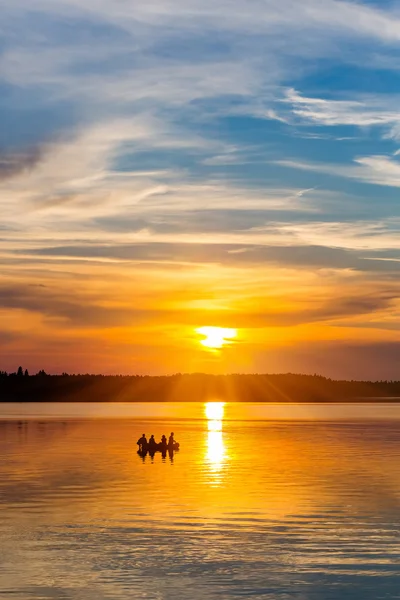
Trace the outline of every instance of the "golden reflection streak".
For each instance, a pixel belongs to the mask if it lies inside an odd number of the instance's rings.
[[[220,420],[210,420],[212,421],[208,421],[208,431],[211,432],[221,432],[222,430],[222,421]]]
[[[223,465],[226,453],[225,449],[225,445],[223,439],[223,435],[222,431],[208,431],[207,446],[207,459],[211,471],[216,472],[220,471]]]
[[[205,405],[205,414],[208,420],[218,421],[222,421],[224,414],[224,408],[225,402],[207,402]]]
[[[224,443],[222,430],[224,411],[224,403],[220,402],[209,402],[205,404],[205,414],[208,420],[208,422],[206,461],[210,472],[213,476],[212,482],[214,486],[220,482],[220,472],[226,460],[226,448]]]

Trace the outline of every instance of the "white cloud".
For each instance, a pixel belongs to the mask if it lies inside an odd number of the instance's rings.
[[[325,246],[340,248],[364,250],[396,249],[400,250],[400,218],[393,218],[375,222],[359,220],[352,222],[335,222],[315,221],[311,223],[284,223],[276,225],[276,232],[288,237],[286,242],[294,242],[312,245]]]
[[[140,2],[104,0],[88,0],[83,3],[76,0],[14,0],[12,7],[4,0],[0,0],[3,21],[12,25],[4,30],[6,41],[0,64],[0,78],[16,85],[48,87],[54,97],[84,96],[92,101],[122,104],[143,101],[166,105],[180,105],[193,99],[212,98],[229,94],[243,95],[255,109],[261,110],[267,118],[286,119],[277,113],[272,105],[263,106],[256,98],[264,97],[269,85],[278,86],[292,74],[298,74],[302,61],[342,52],[337,42],[338,36],[352,39],[362,37],[397,45],[400,41],[400,20],[395,11],[381,10],[356,3],[333,0],[252,0],[244,4],[241,0],[185,0]],[[380,119],[374,112],[361,115],[362,110],[353,103],[345,103],[324,111],[319,106],[315,113],[329,123],[349,111],[363,121]],[[61,20],[76,19],[86,23],[85,35],[56,38],[53,21],[46,26],[45,15]],[[93,26],[117,28],[113,35],[106,42],[89,29]],[[41,27],[35,31],[35,19],[24,26],[23,16],[29,9],[30,13],[41,12]],[[6,31],[19,26],[20,40],[16,46],[14,36],[8,39]],[[221,49],[215,48],[214,40],[216,31],[221,39]],[[196,39],[199,44],[198,49],[191,45]],[[186,50],[179,52],[180,45]]]
[[[400,187],[400,163],[389,156],[381,155],[376,155],[367,157],[361,157],[354,159],[355,165],[350,165],[326,163],[319,163],[291,160],[280,160],[274,162],[285,167],[322,173],[337,176],[355,179],[366,182],[378,185],[396,187]]]
[[[95,20],[102,19],[118,25],[129,31],[135,31],[144,26],[168,26],[180,29],[186,27],[194,31],[198,28],[205,28],[254,33],[258,32],[262,33],[281,26],[288,28],[301,30],[319,27],[324,24],[329,32],[337,29],[351,32],[352,35],[373,37],[390,42],[400,41],[400,21],[398,11],[389,7],[380,9],[360,3],[337,0],[304,0],[300,3],[296,0],[250,0],[244,4],[241,0],[159,0],[150,0],[132,3],[128,0],[123,0],[117,3],[112,0],[88,0],[83,4],[78,0],[58,0],[56,4],[51,0],[14,0],[12,10],[28,7],[32,10],[41,10],[51,14],[88,16]],[[2,0],[1,4],[9,11],[9,2]]]
[[[236,148],[176,131],[149,115],[142,114],[133,118],[108,121],[84,127],[66,139],[51,142],[43,146],[36,163],[21,157],[22,168],[11,172],[0,181],[0,206],[3,226],[9,228],[3,237],[15,240],[15,232],[25,231],[30,239],[48,235],[65,239],[84,231],[87,236],[100,234],[87,227],[86,221],[100,217],[115,216],[141,219],[159,214],[175,213],[177,219],[180,211],[244,209],[242,210],[277,210],[316,211],[312,203],[302,200],[303,190],[287,187],[264,189],[252,189],[234,182],[220,180],[201,182],[192,179],[188,173],[179,169],[129,170],[129,164],[134,164],[136,155],[144,150],[173,149],[214,152],[218,151],[235,156]],[[116,162],[128,152],[131,160],[125,170],[119,170]],[[18,164],[18,156],[14,156],[10,164]]]
[[[400,137],[400,112],[398,108],[399,98],[394,95],[377,95],[373,97],[369,96],[358,100],[337,100],[308,97],[303,96],[294,89],[288,89],[285,94],[284,102],[291,105],[291,114],[305,123],[309,123],[321,126],[349,126],[362,127],[377,126],[386,127],[384,136],[396,139]]]
[[[198,152],[199,163],[210,165],[244,164],[255,159],[251,149],[243,146],[234,148],[217,140],[218,131],[205,130],[202,136],[191,133],[191,123],[200,124],[215,114],[250,114],[287,123],[295,120],[320,125],[384,126],[394,137],[400,117],[395,98],[374,97],[345,100],[330,100],[305,96],[292,89],[286,92],[285,104],[292,108],[282,115],[275,100],[282,95],[281,83],[301,70],[303,61],[342,52],[337,39],[363,38],[396,46],[400,43],[400,20],[393,10],[382,10],[356,3],[331,0],[252,0],[244,4],[241,0],[151,0],[144,2],[101,0],[81,2],[77,0],[30,0],[29,11],[39,11],[41,26],[36,31],[34,19],[29,30],[23,18],[28,6],[27,0],[15,0],[12,5],[0,0],[5,22],[22,28],[19,43],[4,30],[6,42],[0,65],[0,77],[15,86],[45,90],[47,101],[77,100],[81,119],[86,125],[67,141],[49,144],[44,158],[36,167],[0,183],[2,213],[15,224],[15,202],[27,209],[26,222],[50,228],[55,215],[77,222],[87,214],[106,215],[118,210],[146,205],[146,211],[156,211],[161,206],[175,210],[200,206],[210,209],[226,207],[260,207],[316,211],[316,204],[298,189],[253,190],[232,181],[198,184],[180,169],[161,169],[120,172],[114,170],[113,163],[127,151],[131,156],[143,150],[169,149]],[[353,165],[332,165],[280,160],[286,166],[338,175],[384,185],[400,186],[400,165],[386,155],[358,158]],[[85,22],[84,34],[57,37],[52,29],[56,23],[74,23]],[[90,27],[115,28],[107,44]],[[226,98],[232,96],[241,101],[229,103]]]

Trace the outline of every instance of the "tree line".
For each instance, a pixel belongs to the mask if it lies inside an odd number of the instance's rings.
[[[28,369],[24,370],[22,366],[19,366],[16,372],[12,372],[8,373],[9,372],[0,370],[0,378],[1,378],[12,377],[10,378],[16,377],[20,378],[23,377],[29,377],[30,375]],[[40,370],[33,376],[47,376],[46,372],[44,370]]]
[[[29,374],[27,369],[20,367],[13,373],[0,372],[0,401],[42,401],[103,402],[173,401],[180,402],[201,401],[286,402],[325,402],[400,401],[400,381],[381,381],[335,380],[318,375],[288,374],[246,374],[212,375],[200,373],[186,374],[178,374],[166,376],[73,374],[49,375],[43,369],[33,375]]]

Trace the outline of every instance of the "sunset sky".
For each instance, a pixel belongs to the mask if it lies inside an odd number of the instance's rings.
[[[327,0],[1,0],[0,77],[0,369],[15,370],[20,363],[31,371],[165,374],[176,372],[302,372],[354,378],[399,378],[400,331],[400,5],[384,0],[358,2]],[[238,331],[219,351],[207,346],[198,329],[218,326]]]

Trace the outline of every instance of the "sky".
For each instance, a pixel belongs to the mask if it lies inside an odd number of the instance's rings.
[[[300,372],[347,378],[398,379],[400,374],[400,6],[387,0],[357,2],[332,0],[84,0],[0,0],[0,369],[15,370],[21,364],[30,371],[163,374],[179,372]],[[237,329],[237,337],[218,351],[203,346],[197,329],[211,326]]]

